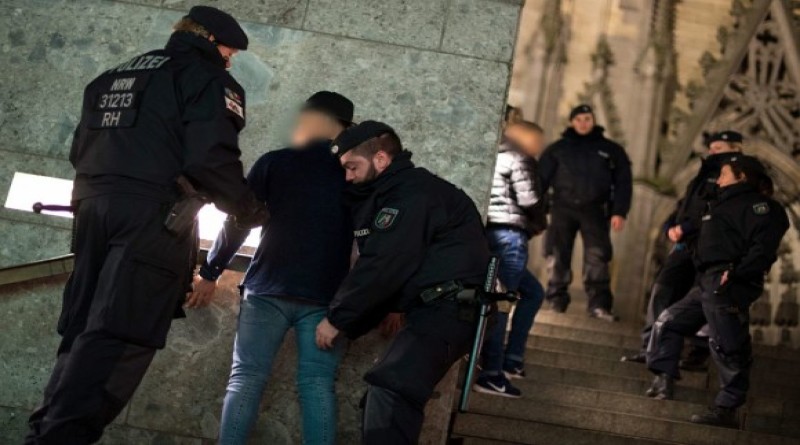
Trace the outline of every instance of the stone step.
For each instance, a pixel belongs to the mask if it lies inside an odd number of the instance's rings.
[[[707,404],[656,400],[641,396],[584,388],[575,386],[555,384],[526,384],[516,380],[525,391],[523,399],[510,401],[502,398],[476,393],[472,402],[484,407],[483,412],[494,412],[490,406],[512,402],[519,405],[521,410],[527,410],[526,405],[544,402],[560,405],[570,405],[609,410],[622,413],[645,415],[649,417],[665,418],[680,421],[687,421],[692,414],[704,412]],[[748,408],[742,411],[741,416],[745,430],[795,437],[800,437],[800,415],[792,412],[793,418],[782,417],[784,414],[779,407],[762,414]]]
[[[493,403],[486,397],[476,397],[470,407],[471,411],[478,414],[486,414],[503,418],[559,425],[588,430],[658,441],[705,445],[731,444],[736,445],[761,445],[765,444],[782,445],[797,444],[796,438],[792,438],[762,433],[698,425],[686,421],[658,418],[642,415],[616,412],[609,409],[599,409],[580,406],[550,403],[540,400],[530,403],[519,400],[510,400],[505,403]],[[504,437],[497,437],[504,440],[509,440]]]
[[[533,363],[551,366],[596,371],[606,374],[610,374],[635,378],[640,377],[652,380],[652,375],[646,368],[644,364],[632,362],[621,362],[618,357],[575,354],[565,351],[534,347],[527,350],[526,361]],[[758,391],[767,388],[768,393],[783,393],[800,398],[800,380],[796,379],[797,371],[791,362],[777,362],[773,359],[764,359],[770,363],[762,363],[761,358],[757,357],[752,370],[751,379],[752,385]],[[678,383],[682,385],[703,388],[714,387],[718,380],[716,367],[712,364],[709,368],[711,372],[682,372],[682,378]]]
[[[635,348],[627,348],[621,347],[600,345],[556,337],[552,337],[540,335],[531,335],[527,341],[528,349],[540,349],[560,351],[575,354],[599,357],[611,360],[618,360],[624,355],[630,355],[639,351]],[[778,358],[766,355],[757,355],[755,358],[754,371],[761,367],[772,371],[785,373],[787,377],[797,375],[800,371],[799,365],[790,359]]]
[[[592,431],[575,427],[536,422],[471,413],[458,414],[455,422],[453,432],[458,435],[471,437],[477,442],[463,442],[467,444],[494,444],[498,441],[529,445],[550,445],[554,444],[583,445],[666,445],[673,442],[651,440],[612,434],[600,431]],[[492,440],[492,442],[482,442],[478,440]]]
[[[648,381],[652,380],[653,376],[642,364],[622,361],[586,355],[579,355],[558,351],[535,349],[526,354],[526,363],[530,363],[568,369],[583,370],[602,374],[641,379]],[[708,388],[708,373],[683,373],[682,378],[677,385],[699,388]]]
[[[531,333],[531,337],[548,337],[593,345],[613,347],[628,351],[635,351],[639,349],[641,344],[641,339],[637,333],[636,335],[598,330],[593,330],[540,322],[538,315]],[[781,362],[785,362],[797,367],[800,373],[800,350],[766,345],[752,345],[755,357],[764,357]]]
[[[514,445],[514,442],[510,442],[487,439],[472,437],[461,437],[454,435],[447,442],[448,445]]]

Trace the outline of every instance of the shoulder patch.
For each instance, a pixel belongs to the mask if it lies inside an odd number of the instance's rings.
[[[374,221],[374,226],[376,230],[388,230],[393,226],[397,219],[399,215],[399,210],[394,208],[384,207],[377,214]]]
[[[757,215],[764,215],[770,212],[770,208],[767,202],[759,202],[761,203],[754,204],[752,208],[753,208],[753,212]]]

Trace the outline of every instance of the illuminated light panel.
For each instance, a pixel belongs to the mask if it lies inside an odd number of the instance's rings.
[[[5,203],[6,208],[30,212],[34,203],[39,202],[45,204],[70,205],[73,181],[64,179],[19,172],[15,172]],[[223,225],[226,215],[211,204],[201,208],[198,217],[201,240],[214,241]],[[260,230],[253,230],[243,245],[253,247],[259,246]],[[56,212],[44,211],[41,213],[63,217],[72,218],[72,212]]]

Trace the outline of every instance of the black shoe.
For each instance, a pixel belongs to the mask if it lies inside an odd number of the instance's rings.
[[[708,362],[707,357],[703,358],[690,356],[685,359],[679,362],[679,368],[686,371],[693,372],[704,372],[708,370]]]
[[[674,400],[674,383],[675,379],[667,374],[657,374],[650,387],[646,392],[646,396],[659,400]]]
[[[612,322],[616,322],[620,320],[616,315],[612,314],[609,310],[601,308],[595,308],[590,311],[588,315],[592,318],[596,318],[605,321]]]
[[[709,412],[704,414],[694,414],[690,419],[692,423],[739,429],[739,424],[737,420],[736,412],[736,408],[728,408],[715,406],[709,408]]]
[[[566,312],[569,304],[561,301],[551,300],[547,303],[549,303],[549,308],[554,312],[562,314]]]
[[[646,363],[646,353],[642,352],[639,352],[635,354],[622,356],[620,360],[622,362]]]

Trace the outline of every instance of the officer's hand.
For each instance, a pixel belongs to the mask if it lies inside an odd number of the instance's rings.
[[[671,241],[676,242],[676,243],[680,241],[683,235],[682,229],[680,225],[678,225],[671,227],[668,231],[668,236]]]
[[[333,346],[335,341],[339,334],[339,330],[330,323],[327,318],[324,318],[318,325],[316,329],[316,342],[319,349],[326,350],[331,349]]]
[[[403,313],[389,313],[385,318],[379,326],[379,330],[382,335],[386,337],[391,337],[395,335],[405,324],[405,319]]]
[[[617,215],[615,215],[611,217],[611,227],[615,232],[619,232],[623,230],[626,221],[624,217]]]
[[[217,287],[217,282],[213,281],[207,280],[198,275],[196,275],[193,281],[193,291],[188,296],[185,305],[186,308],[201,308],[207,306],[213,298]]]
[[[722,286],[726,284],[728,280],[729,275],[729,271],[727,270],[725,271],[724,271],[721,277],[720,284],[720,286]]]

